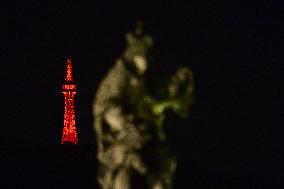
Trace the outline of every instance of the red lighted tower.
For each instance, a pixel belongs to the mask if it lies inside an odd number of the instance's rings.
[[[62,92],[64,95],[65,104],[64,117],[64,125],[62,139],[61,144],[67,143],[76,144],[78,143],[78,139],[76,129],[75,119],[74,104],[74,99],[76,92],[76,85],[73,79],[72,74],[72,63],[71,59],[68,58],[66,63],[67,68],[65,81],[62,86]]]

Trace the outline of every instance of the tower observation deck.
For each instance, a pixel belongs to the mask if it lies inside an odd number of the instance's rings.
[[[66,68],[67,66],[66,73],[66,77],[64,82],[62,86],[62,92],[64,95],[64,124],[62,137],[61,144],[68,143],[74,144],[78,144],[78,138],[76,128],[75,114],[74,107],[74,99],[76,92],[76,86],[77,86],[74,81],[72,74],[72,61],[69,57],[66,62]]]

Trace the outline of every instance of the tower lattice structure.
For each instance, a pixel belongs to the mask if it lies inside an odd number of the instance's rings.
[[[62,137],[61,144],[67,143],[76,144],[78,143],[78,138],[76,128],[75,114],[74,107],[74,99],[76,92],[76,86],[77,86],[74,81],[72,74],[72,60],[68,58],[66,62],[66,68],[67,66],[66,73],[66,77],[64,82],[62,86],[62,92],[64,95],[65,108],[64,109],[64,125]]]

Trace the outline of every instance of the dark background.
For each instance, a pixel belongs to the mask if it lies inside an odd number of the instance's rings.
[[[179,161],[176,178],[175,188],[228,188],[230,184],[235,188],[283,188],[283,117],[283,110],[280,110],[280,87],[282,83],[283,67],[275,66],[283,60],[281,53],[283,46],[281,42],[283,35],[283,22],[280,1],[270,5],[266,2],[218,4],[212,2],[164,3],[127,2],[121,3],[97,3],[93,1],[61,1],[56,3],[32,1],[1,3],[1,35],[1,70],[3,74],[1,94],[3,115],[4,119],[1,125],[1,184],[8,188],[96,188],[96,156],[95,134],[92,128],[92,103],[95,92],[100,81],[110,67],[121,54],[125,46],[124,34],[132,29],[137,19],[144,20],[147,32],[151,34],[155,40],[154,69],[158,74],[169,74],[180,65],[192,67],[195,77],[195,103],[192,107],[191,115],[186,120],[170,115],[166,121],[169,131],[169,137]],[[63,123],[63,96],[60,89],[65,76],[65,57],[72,57],[75,81],[79,84],[76,105],[77,127],[80,145],[71,149],[60,145]]]

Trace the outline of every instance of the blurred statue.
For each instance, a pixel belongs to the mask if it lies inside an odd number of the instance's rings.
[[[143,22],[138,22],[134,31],[126,34],[127,47],[121,57],[117,60],[115,64],[109,71],[99,86],[95,98],[93,111],[95,118],[94,128],[96,133],[97,145],[98,149],[97,156],[99,164],[98,182],[102,189],[137,189],[141,188],[146,189],[168,189],[172,188],[174,174],[176,166],[176,160],[175,156],[171,151],[163,126],[164,112],[167,109],[171,109],[179,115],[184,117],[188,114],[189,108],[192,102],[193,80],[193,76],[191,70],[185,67],[178,69],[167,84],[167,98],[159,100],[149,93],[145,79],[145,74],[151,59],[150,51],[153,46],[153,39],[148,35],[143,32]]]

